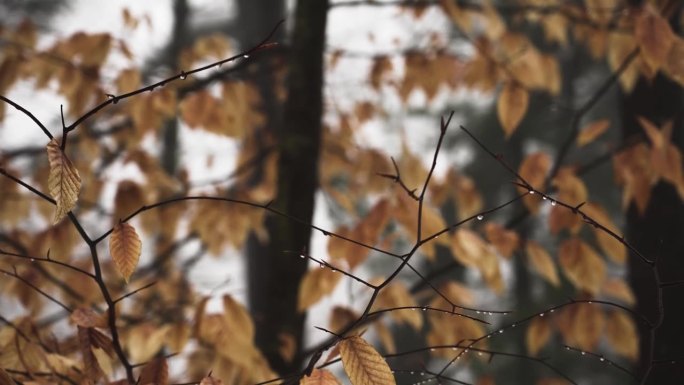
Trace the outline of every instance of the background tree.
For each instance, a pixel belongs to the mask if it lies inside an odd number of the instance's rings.
[[[10,315],[0,314],[1,380],[50,382],[113,381],[169,383],[169,370],[182,381],[245,383],[337,382],[328,370],[339,353],[345,371],[353,384],[429,381],[471,383],[548,383],[580,381],[662,383],[674,378],[680,358],[676,298],[682,282],[675,255],[680,252],[683,185],[680,130],[683,39],[676,33],[682,12],[679,2],[574,1],[476,2],[463,1],[297,2],[286,41],[274,29],[284,4],[260,13],[259,2],[239,2],[235,27],[194,26],[192,4],[179,0],[173,3],[174,27],[162,55],[138,69],[122,36],[78,33],[41,46],[34,22],[11,23],[4,30],[0,78],[1,112],[23,114],[37,129],[36,145],[3,150],[2,284]],[[394,13],[396,21],[412,28],[408,38],[367,37],[375,52],[325,46],[326,14],[346,10]],[[240,143],[237,167],[221,180],[201,183],[184,164],[182,134],[195,129]],[[232,294],[206,296],[188,270],[207,258],[247,247],[249,303]],[[35,89],[50,89],[65,100],[64,116],[49,125],[37,118],[29,101],[7,97],[22,81]],[[320,189],[336,219],[335,229],[311,225],[316,190]],[[321,311],[330,312],[330,324],[309,334],[309,345],[302,344],[305,313],[320,318]],[[403,132],[397,146],[374,144],[372,131]],[[327,239],[327,256],[309,248],[312,228]],[[124,9],[122,17],[130,32],[145,24],[145,17]],[[366,84],[332,83],[347,68]],[[327,309],[319,305],[332,293],[346,302]],[[463,91],[479,92],[481,103],[463,102]],[[626,241],[618,226],[627,210]],[[118,170],[127,165],[135,171],[122,177]],[[323,81],[324,51],[329,83]],[[5,135],[15,135],[15,127],[4,126]],[[625,282],[628,265],[633,289]],[[639,356],[641,363],[633,373],[631,366]]]

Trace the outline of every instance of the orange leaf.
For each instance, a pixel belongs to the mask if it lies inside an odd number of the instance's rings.
[[[551,336],[551,325],[547,319],[540,317],[535,317],[530,323],[526,332],[526,343],[528,352],[532,356],[536,356],[540,349],[547,344]]]
[[[666,60],[673,44],[675,36],[667,20],[650,7],[646,9],[636,18],[635,25],[634,35],[641,48],[641,54],[652,71],[655,72],[659,70]]]
[[[602,309],[598,305],[584,304],[579,304],[574,315],[572,326],[574,340],[573,344],[581,349],[590,350],[594,350],[604,332],[604,317]]]
[[[337,378],[329,371],[324,369],[314,369],[310,375],[305,377],[300,380],[300,385],[341,385]]]
[[[527,241],[526,246],[526,252],[528,256],[528,260],[532,267],[545,279],[554,286],[558,287],[560,283],[554,262],[546,250],[537,243],[533,241]]]
[[[373,346],[367,343],[364,339],[359,336],[353,336],[340,341],[340,353],[344,369],[353,385],[396,385],[394,377],[388,365],[382,356],[377,352]]]
[[[593,295],[597,294],[605,279],[606,270],[605,263],[595,250],[578,238],[572,238],[563,241],[559,248],[559,262],[565,275],[573,284],[576,288],[585,290],[589,292]]]
[[[613,311],[608,314],[606,335],[609,343],[617,353],[633,361],[638,358],[638,347],[639,337],[633,320],[626,313],[619,311]]]
[[[596,121],[595,121],[588,124],[581,130],[577,138],[577,146],[581,147],[594,141],[594,140],[605,132],[606,132],[610,125],[610,119],[601,119]]]
[[[124,279],[127,282],[137,266],[141,252],[142,243],[135,230],[136,229],[127,223],[119,222],[114,228],[111,234],[110,241],[110,253],[117,269]]]
[[[523,118],[528,107],[529,101],[529,94],[524,88],[512,82],[508,82],[503,87],[499,95],[497,105],[497,109],[499,120],[507,138],[516,130]]]
[[[53,222],[55,225],[74,208],[78,199],[78,195],[81,187],[81,179],[78,171],[61,149],[59,144],[57,138],[53,138],[47,145],[47,151],[50,170],[48,181],[48,188],[51,195],[56,201],[56,210]]]

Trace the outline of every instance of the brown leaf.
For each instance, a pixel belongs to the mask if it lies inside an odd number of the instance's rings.
[[[535,270],[545,279],[554,286],[558,287],[560,285],[560,281],[556,269],[555,265],[550,255],[541,245],[533,241],[527,241],[526,246],[526,252],[528,257],[528,261],[533,268]]]
[[[117,269],[127,283],[137,266],[141,251],[142,243],[135,230],[136,229],[127,223],[119,222],[114,228],[111,234],[110,241],[110,253]]]
[[[488,222],[485,226],[485,231],[487,239],[493,244],[501,255],[508,258],[518,248],[519,242],[519,238],[516,232],[506,229],[501,225],[495,222]]]
[[[103,316],[92,309],[88,308],[78,308],[71,314],[70,318],[72,322],[81,327],[89,328],[94,327],[98,327],[103,328],[107,327],[107,321]]]
[[[631,306],[635,304],[636,300],[631,288],[622,278],[609,278],[604,284],[602,288],[601,293],[607,296],[615,298],[623,302],[627,305]]]
[[[373,346],[369,344],[360,336],[353,336],[340,341],[340,353],[344,369],[353,385],[394,385],[395,381],[394,377],[388,365],[382,356],[377,352]]]
[[[621,311],[612,311],[608,313],[606,336],[609,343],[617,353],[633,361],[638,358],[638,353],[639,337],[633,319],[628,315]]]
[[[571,238],[562,242],[559,248],[559,262],[563,272],[576,288],[585,290],[594,295],[598,293],[605,280],[606,270],[605,263],[595,250],[578,238]]]
[[[610,119],[601,119],[590,123],[583,127],[579,134],[577,138],[577,146],[581,147],[594,141],[594,140],[605,132],[606,132],[610,125]]]
[[[341,385],[338,379],[329,371],[325,369],[314,369],[310,375],[302,378],[299,385]]]
[[[547,344],[551,336],[551,326],[548,320],[542,317],[535,317],[530,323],[526,332],[526,344],[528,352],[532,356],[536,356],[540,349]]]
[[[199,385],[223,385],[223,381],[220,379],[212,376],[209,376],[205,377],[201,380]]]
[[[81,351],[83,362],[84,370],[87,376],[93,383],[97,383],[98,379],[102,377],[103,373],[92,350],[93,342],[90,331],[94,329],[78,327],[78,336],[79,348]]]
[[[15,383],[9,375],[4,369],[0,368],[0,385],[15,385]]]
[[[684,86],[684,40],[676,35],[664,66],[663,71],[672,79],[679,83],[681,87]]]
[[[56,201],[56,210],[53,222],[55,224],[61,220],[70,211],[75,207],[81,187],[81,179],[78,171],[61,149],[59,144],[57,138],[53,138],[47,145],[47,151],[50,170],[48,181],[48,188],[51,195]]]
[[[666,61],[671,48],[674,42],[674,34],[667,20],[650,7],[646,7],[636,19],[635,26],[634,35],[641,49],[641,53],[645,61],[653,72],[658,71]]]
[[[572,326],[574,345],[581,349],[588,350],[594,350],[604,332],[605,318],[602,310],[599,306],[590,304],[579,304],[574,315]]]
[[[512,82],[507,82],[503,87],[499,95],[497,103],[497,109],[499,120],[507,138],[514,132],[521,122],[527,110],[529,102],[529,94],[524,88]]]
[[[168,385],[169,376],[168,369],[168,364],[166,358],[156,358],[149,362],[142,368],[138,382],[141,385],[147,385],[151,384],[156,385]]]

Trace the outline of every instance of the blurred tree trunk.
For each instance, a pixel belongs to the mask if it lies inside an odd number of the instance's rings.
[[[292,21],[293,25],[288,62],[287,99],[283,107],[283,123],[277,128],[276,139],[279,148],[278,181],[278,194],[273,206],[279,210],[307,222],[312,220],[315,193],[318,185],[318,161],[321,136],[323,66],[328,0],[298,0]],[[296,312],[299,283],[307,269],[306,261],[287,251],[298,251],[308,248],[311,234],[310,228],[276,216],[268,216],[266,222],[269,238],[268,243],[261,250],[253,249],[248,258],[249,278],[249,303],[256,326],[256,342],[274,370],[281,374],[294,372],[301,367],[301,355],[305,314]],[[294,359],[290,361],[282,355],[280,349],[286,339],[295,343]],[[261,12],[269,7],[264,5]]]
[[[681,329],[684,324],[684,308],[681,301],[684,296],[684,285],[663,288],[662,307],[657,300],[657,286],[651,269],[633,254],[629,262],[630,283],[637,298],[636,311],[647,316],[653,322],[657,322],[660,313],[663,318],[662,325],[656,329],[655,341],[651,341],[649,329],[642,323],[637,322],[640,337],[638,374],[645,375],[651,360],[678,359],[679,365],[666,364],[656,365],[652,369],[645,384],[660,384],[671,383],[676,378],[681,378],[682,369],[681,358],[684,354],[684,334]],[[648,258],[656,261],[661,282],[684,280],[684,259],[682,255],[684,248],[684,206],[675,189],[671,184],[661,181],[653,187],[648,207],[643,215],[639,214],[634,205],[630,206],[627,215],[627,240],[638,250]],[[653,81],[640,79],[633,92],[623,97],[623,132],[626,137],[630,135],[643,135],[643,130],[636,119],[639,115],[660,126],[669,120],[674,119],[672,143],[684,152],[684,94],[681,87],[659,74]],[[674,31],[682,31],[677,23],[683,7],[680,3],[672,18]],[[655,346],[654,356],[650,357],[651,343]]]

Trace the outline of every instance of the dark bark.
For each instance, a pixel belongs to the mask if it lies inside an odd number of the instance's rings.
[[[328,2],[324,0],[299,0],[294,15],[288,64],[287,98],[283,110],[283,123],[278,129],[276,137],[279,149],[278,182],[278,195],[273,205],[280,210],[308,222],[312,219],[315,193],[318,185],[318,161],[321,136],[323,69],[323,55]],[[265,220],[270,238],[263,251],[249,256],[249,301],[256,326],[256,342],[275,371],[282,374],[294,372],[300,368],[305,314],[296,312],[299,283],[307,268],[306,261],[287,251],[298,251],[308,247],[311,234],[310,228],[279,217],[270,216]],[[280,338],[287,334],[294,338],[297,347],[294,361],[288,362],[279,353]]]
[[[657,283],[652,269],[632,254],[629,263],[630,282],[637,299],[636,311],[647,316],[654,323],[662,317],[662,324],[656,328],[653,341],[649,328],[642,323],[637,323],[640,336],[640,359],[637,372],[642,376],[648,373],[646,384],[670,384],[676,378],[681,379],[682,365],[663,364],[651,365],[651,360],[684,358],[684,308],[681,301],[684,296],[684,284],[662,289],[662,307],[658,300]],[[627,212],[627,240],[646,257],[657,261],[656,269],[662,283],[684,279],[684,206],[673,186],[662,181],[653,187],[649,204],[644,214],[640,215],[633,204]],[[684,150],[684,122],[682,114],[684,107],[684,94],[681,87],[662,76],[658,76],[652,83],[642,79],[631,94],[623,97],[623,128],[625,136],[641,134],[642,129],[636,120],[636,116],[642,116],[659,125],[674,117],[673,141],[680,150]]]

